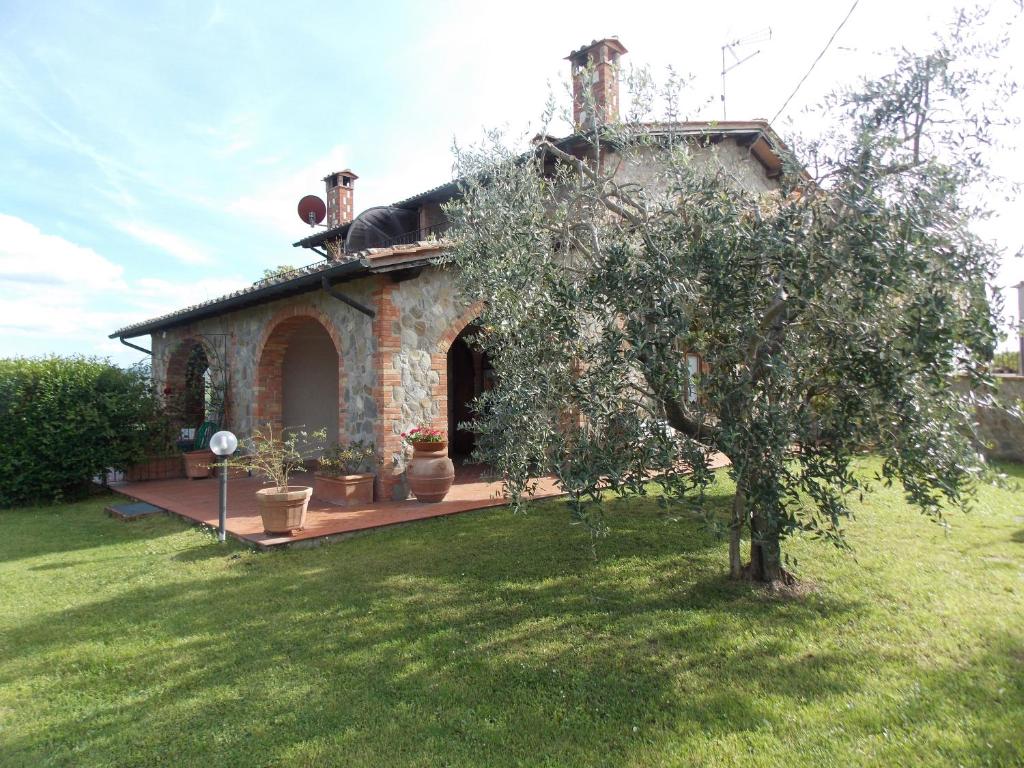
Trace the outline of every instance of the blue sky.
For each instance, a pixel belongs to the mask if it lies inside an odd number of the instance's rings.
[[[306,193],[322,194],[322,176],[349,166],[357,173],[356,210],[400,199],[450,179],[452,141],[473,142],[487,126],[504,126],[516,134],[533,131],[549,90],[559,96],[569,68],[563,56],[592,39],[616,33],[630,51],[625,63],[694,73],[693,104],[718,96],[721,43],[771,26],[773,33],[756,57],[729,75],[729,117],[769,117],[777,111],[850,6],[842,2],[731,2],[724,13],[696,3],[497,4],[452,2],[287,4],[216,2],[132,3],[125,2],[51,3],[4,1],[0,13],[0,356],[75,352],[106,355],[127,364],[140,356],[105,337],[116,328],[245,286],[273,265],[310,260],[290,243],[309,232],[295,215],[295,202]],[[785,135],[788,127],[807,127],[800,111],[844,79],[885,66],[888,46],[925,44],[928,32],[950,19],[952,3],[862,1],[828,53],[775,126]],[[998,205],[1007,215],[987,225],[985,233],[1013,251],[1022,244],[1009,202]],[[1024,279],[1020,260],[1007,260],[999,280],[1004,286]],[[998,160],[1007,173],[1024,179],[1019,154],[1007,151]],[[719,117],[719,105],[714,101],[689,116]]]

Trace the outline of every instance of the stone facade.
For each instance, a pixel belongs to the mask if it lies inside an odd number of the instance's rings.
[[[976,413],[978,424],[986,455],[990,458],[1020,462],[1024,462],[1024,421],[1005,410],[1014,407],[1024,408],[1024,376],[1016,375],[998,375],[995,396],[998,407],[977,408]],[[966,389],[967,385],[966,379],[961,379],[958,383],[959,388]]]
[[[418,424],[448,429],[448,351],[457,336],[480,312],[459,296],[453,275],[443,267],[428,266],[415,273],[383,273],[340,284],[337,288],[377,313],[372,319],[319,289],[253,306],[156,333],[153,337],[154,377],[159,386],[182,387],[183,361],[194,344],[203,344],[212,368],[223,364],[227,372],[226,426],[244,437],[257,425],[298,426],[288,423],[287,378],[282,372],[291,339],[302,329],[308,335],[311,323],[320,326],[332,340],[338,364],[337,423],[327,425],[330,441],[372,441],[385,458],[377,482],[377,498],[405,498],[409,492],[404,475],[407,457],[400,435]],[[695,150],[696,162],[707,162],[714,154],[744,185],[762,192],[776,185],[747,150],[729,139]],[[647,154],[639,164],[621,168],[622,182],[656,183],[654,156]],[[433,222],[441,210],[433,203],[421,207],[420,222]],[[420,243],[417,253],[425,257],[436,255],[439,246]],[[369,261],[386,255],[369,253]],[[318,358],[318,369],[323,371],[323,360]]]
[[[701,170],[710,169],[714,163],[732,176],[738,186],[751,192],[764,193],[778,188],[778,182],[767,175],[764,168],[752,157],[749,149],[732,140],[725,140],[700,147],[690,144],[694,167]],[[662,167],[657,160],[657,154],[662,150],[652,147],[644,147],[636,150],[639,162],[623,165],[616,174],[616,180],[622,184],[638,184],[649,190],[665,190],[664,180],[660,175]]]
[[[329,440],[361,440],[375,443],[385,458],[379,480],[378,497],[405,498],[409,492],[404,480],[406,453],[400,434],[420,424],[447,428],[447,350],[457,335],[477,315],[458,296],[452,277],[439,267],[428,267],[415,279],[398,282],[383,274],[343,285],[344,292],[376,311],[376,318],[369,318],[320,290],[233,312],[153,335],[154,377],[159,386],[182,387],[183,370],[178,363],[197,342],[208,349],[212,368],[224,359],[227,369],[226,426],[244,437],[257,425],[299,426],[285,423],[281,372],[290,334],[304,323],[317,323],[329,333],[338,354],[339,380],[337,425],[329,427]]]
[[[387,498],[405,498],[409,492],[404,476],[407,456],[400,434],[417,425],[427,425],[442,429],[447,429],[447,352],[456,335],[479,314],[459,297],[450,274],[443,268],[429,268],[416,279],[397,283],[384,282],[380,285],[378,299],[380,309],[374,331],[378,343],[377,366],[380,383],[376,391],[381,417],[378,421],[377,444],[385,458],[380,479],[380,490]]]
[[[179,350],[197,340],[224,356],[228,372],[226,419],[229,427],[242,435],[250,434],[255,422],[280,418],[272,402],[280,397],[280,383],[260,379],[261,359],[265,375],[274,359],[263,359],[266,352],[272,357],[283,354],[289,329],[302,320],[320,323],[333,339],[339,355],[339,407],[337,433],[340,438],[373,440],[376,432],[377,409],[374,394],[376,375],[372,362],[376,347],[370,319],[322,291],[316,291],[240,310],[154,334],[152,340],[154,378],[160,387],[175,384],[176,372],[170,364]],[[346,292],[354,298],[372,306],[377,277],[346,284]]]

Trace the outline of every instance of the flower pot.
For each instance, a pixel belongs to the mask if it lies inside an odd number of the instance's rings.
[[[413,442],[414,454],[406,473],[410,489],[419,502],[434,503],[442,501],[450,489],[454,481],[454,464],[448,456],[448,442]]]
[[[288,486],[284,491],[274,487],[261,489],[256,492],[258,506],[262,519],[265,532],[269,534],[281,534],[290,535],[303,529],[309,500],[312,494],[312,487]]]
[[[218,460],[212,452],[207,449],[202,449],[183,453],[184,464],[186,477],[190,479],[197,479],[209,477],[212,471],[210,465]]]
[[[334,476],[316,473],[314,477],[313,494],[319,500],[339,506],[352,506],[373,504],[373,495],[374,475],[371,473]]]

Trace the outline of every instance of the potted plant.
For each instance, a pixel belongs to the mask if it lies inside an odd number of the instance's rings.
[[[448,442],[446,432],[426,426],[418,426],[402,435],[403,440],[413,449],[413,456],[406,473],[410,488],[417,500],[424,503],[434,503],[442,501],[449,491],[454,481],[454,464],[448,456]]]
[[[283,429],[276,433],[272,425],[268,424],[265,429],[256,428],[251,437],[243,442],[245,453],[226,462],[227,467],[237,467],[257,474],[269,481],[270,486],[256,491],[257,502],[266,534],[291,535],[304,528],[309,499],[312,494],[313,487],[290,485],[291,473],[307,471],[303,463],[311,459],[322,448],[326,433],[322,430],[312,433],[299,430]]]
[[[322,501],[341,506],[372,504],[375,470],[383,462],[373,444],[360,441],[352,441],[345,445],[335,444],[328,449],[319,460],[319,466],[314,476],[313,494]]]

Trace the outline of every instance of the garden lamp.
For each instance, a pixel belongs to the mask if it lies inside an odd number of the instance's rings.
[[[216,433],[210,438],[209,447],[211,451],[225,462],[234,453],[238,446],[238,439],[232,432],[224,430]],[[218,540],[223,543],[226,539],[227,491],[228,466],[221,466],[219,501],[219,521]]]

